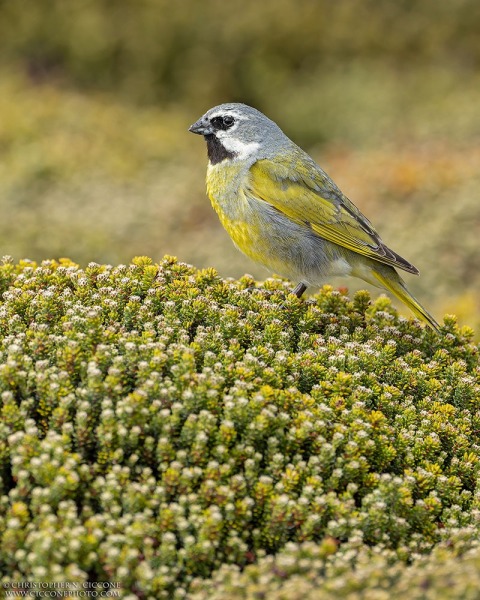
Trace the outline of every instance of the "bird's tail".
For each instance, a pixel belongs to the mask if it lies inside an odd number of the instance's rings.
[[[403,281],[393,268],[387,272],[381,272],[374,267],[372,274],[378,282],[370,281],[377,285],[379,284],[388,290],[408,307],[420,319],[427,323],[434,331],[439,331],[440,326],[433,317],[418,301],[407,289]]]

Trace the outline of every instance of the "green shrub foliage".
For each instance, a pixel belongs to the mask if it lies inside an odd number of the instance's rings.
[[[197,270],[168,256],[159,265],[142,256],[127,266],[90,265],[84,270],[67,260],[13,263],[6,259],[0,269],[0,473],[0,568],[6,583],[20,580],[117,581],[125,598],[208,598],[218,588],[218,598],[294,598],[287,588],[301,578],[305,592],[334,589],[378,589],[409,572],[406,563],[442,559],[443,553],[465,555],[478,535],[479,495],[480,368],[478,350],[469,328],[458,328],[453,317],[446,318],[440,335],[397,315],[384,296],[372,303],[367,292],[357,292],[352,299],[327,286],[309,300],[296,299],[285,281],[270,279],[260,286],[248,275],[239,280],[222,280],[213,269]],[[266,588],[247,590],[259,579]],[[368,564],[369,571],[353,571]]]

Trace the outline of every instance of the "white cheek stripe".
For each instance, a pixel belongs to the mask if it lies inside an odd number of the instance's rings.
[[[261,145],[257,142],[251,142],[245,143],[239,140],[226,137],[220,137],[217,132],[217,137],[220,139],[222,144],[227,151],[236,154],[235,159],[244,159],[250,156],[258,150]]]

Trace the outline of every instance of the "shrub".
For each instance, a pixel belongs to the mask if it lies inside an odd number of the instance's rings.
[[[457,538],[467,550],[478,535],[480,388],[478,349],[471,328],[458,328],[453,317],[446,318],[440,335],[397,315],[384,296],[372,303],[367,292],[357,292],[352,299],[328,286],[306,302],[289,293],[289,284],[272,278],[260,285],[247,275],[239,280],[222,280],[213,269],[197,270],[168,256],[158,265],[141,256],[128,265],[90,265],[84,270],[67,260],[15,264],[6,259],[0,269],[0,333],[0,471],[0,568],[5,584],[20,580],[119,581],[124,598],[181,598],[208,593],[208,578],[223,579],[224,598],[260,596],[234,595],[229,585],[244,587],[267,576],[272,595],[285,579],[304,579],[305,590],[341,586],[373,589],[407,572],[404,565]],[[368,578],[352,570],[375,556]],[[376,577],[375,564],[384,575]]]

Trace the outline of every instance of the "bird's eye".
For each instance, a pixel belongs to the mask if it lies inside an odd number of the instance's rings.
[[[232,116],[228,115],[222,116],[224,117],[218,116],[211,119],[211,123],[214,127],[215,129],[226,130],[233,126],[235,120]]]

